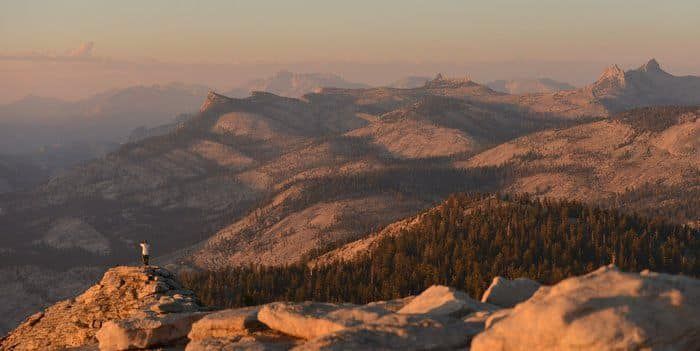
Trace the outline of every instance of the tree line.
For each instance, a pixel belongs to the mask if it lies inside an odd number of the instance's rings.
[[[208,305],[223,307],[254,305],[278,300],[297,301],[308,300],[363,303],[417,294],[433,284],[449,285],[465,291],[478,298],[496,275],[512,278],[527,277],[549,285],[571,276],[587,273],[603,265],[614,263],[627,272],[645,270],[700,276],[700,242],[698,229],[669,223],[657,218],[649,218],[576,202],[533,198],[527,195],[509,196],[461,193],[452,195],[440,205],[423,213],[419,222],[402,230],[396,235],[382,239],[377,246],[354,260],[315,267],[307,261],[281,267],[273,267],[254,265],[211,271],[181,273],[182,282],[194,291]]]

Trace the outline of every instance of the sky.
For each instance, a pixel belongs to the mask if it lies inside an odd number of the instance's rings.
[[[580,85],[595,79],[599,70],[613,63],[629,68],[640,65],[653,56],[673,74],[700,74],[700,0],[649,1],[645,0],[575,0],[403,1],[357,0],[353,1],[309,0],[286,1],[162,0],[138,1],[65,0],[61,1],[0,0],[0,103],[32,94],[75,99],[95,91],[131,85],[182,81],[226,89],[248,80],[282,69],[339,73],[347,79],[381,85],[404,75],[435,74],[439,69],[451,74],[465,74],[485,80],[521,77],[547,76]]]

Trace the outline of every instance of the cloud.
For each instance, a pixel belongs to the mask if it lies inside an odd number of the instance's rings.
[[[37,51],[6,53],[0,52],[0,60],[34,61],[83,61],[97,59],[93,56],[94,42],[90,41],[88,42],[83,42],[79,47],[71,49],[65,51],[65,54],[58,54],[51,52]]]
[[[94,46],[94,42],[90,41],[89,42],[85,42],[81,44],[78,48],[70,50],[68,52],[67,56],[72,57],[83,58],[87,58],[92,57],[92,53]]]

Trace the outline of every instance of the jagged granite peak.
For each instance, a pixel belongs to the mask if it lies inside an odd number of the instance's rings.
[[[616,63],[606,68],[599,77],[597,81],[593,83],[590,87],[591,92],[596,96],[606,95],[618,90],[624,89],[627,84],[625,73]]]
[[[200,108],[200,112],[204,112],[212,106],[231,102],[233,99],[229,97],[219,94],[212,90],[210,90],[207,95],[205,100]]]
[[[646,63],[644,65],[640,66],[638,70],[645,72],[653,73],[667,73],[661,69],[660,65],[656,59],[652,58]]]
[[[619,66],[617,64],[613,64],[605,69],[599,77],[598,82],[606,80],[617,81],[624,85],[625,79],[625,73],[623,69]]]
[[[603,102],[609,110],[618,112],[635,107],[673,105],[685,106],[696,105],[700,102],[700,77],[692,76],[675,76],[663,70],[658,62],[652,58],[645,64],[635,69],[624,71],[617,65],[612,66],[605,70],[598,80],[586,88],[587,92],[591,94],[593,98]]]
[[[139,267],[120,266],[109,269],[100,281],[77,297],[59,302],[29,317],[21,324],[0,341],[0,350],[57,350],[88,345],[97,345],[96,334],[105,322],[133,318],[152,318],[178,312],[192,312],[204,310],[198,299],[191,291],[184,289],[171,272],[157,266]]]

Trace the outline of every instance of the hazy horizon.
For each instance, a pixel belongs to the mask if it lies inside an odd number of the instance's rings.
[[[211,1],[206,3],[154,1],[143,4],[138,2],[96,3],[81,0],[51,3],[8,1],[0,14],[0,35],[0,79],[14,83],[0,86],[0,103],[10,102],[30,94],[72,100],[82,98],[107,89],[176,82],[205,85],[225,90],[255,78],[268,76],[278,71],[336,73],[351,81],[379,85],[410,75],[433,75],[438,72],[460,76],[467,75],[480,82],[499,79],[547,77],[580,86],[592,82],[604,67],[615,63],[629,69],[638,66],[653,57],[675,75],[700,75],[700,47],[696,44],[700,31],[693,18],[700,10],[700,4],[691,0],[662,4],[649,1],[628,2],[494,1],[489,3],[394,1],[367,4],[307,1],[303,5],[273,2]]]

